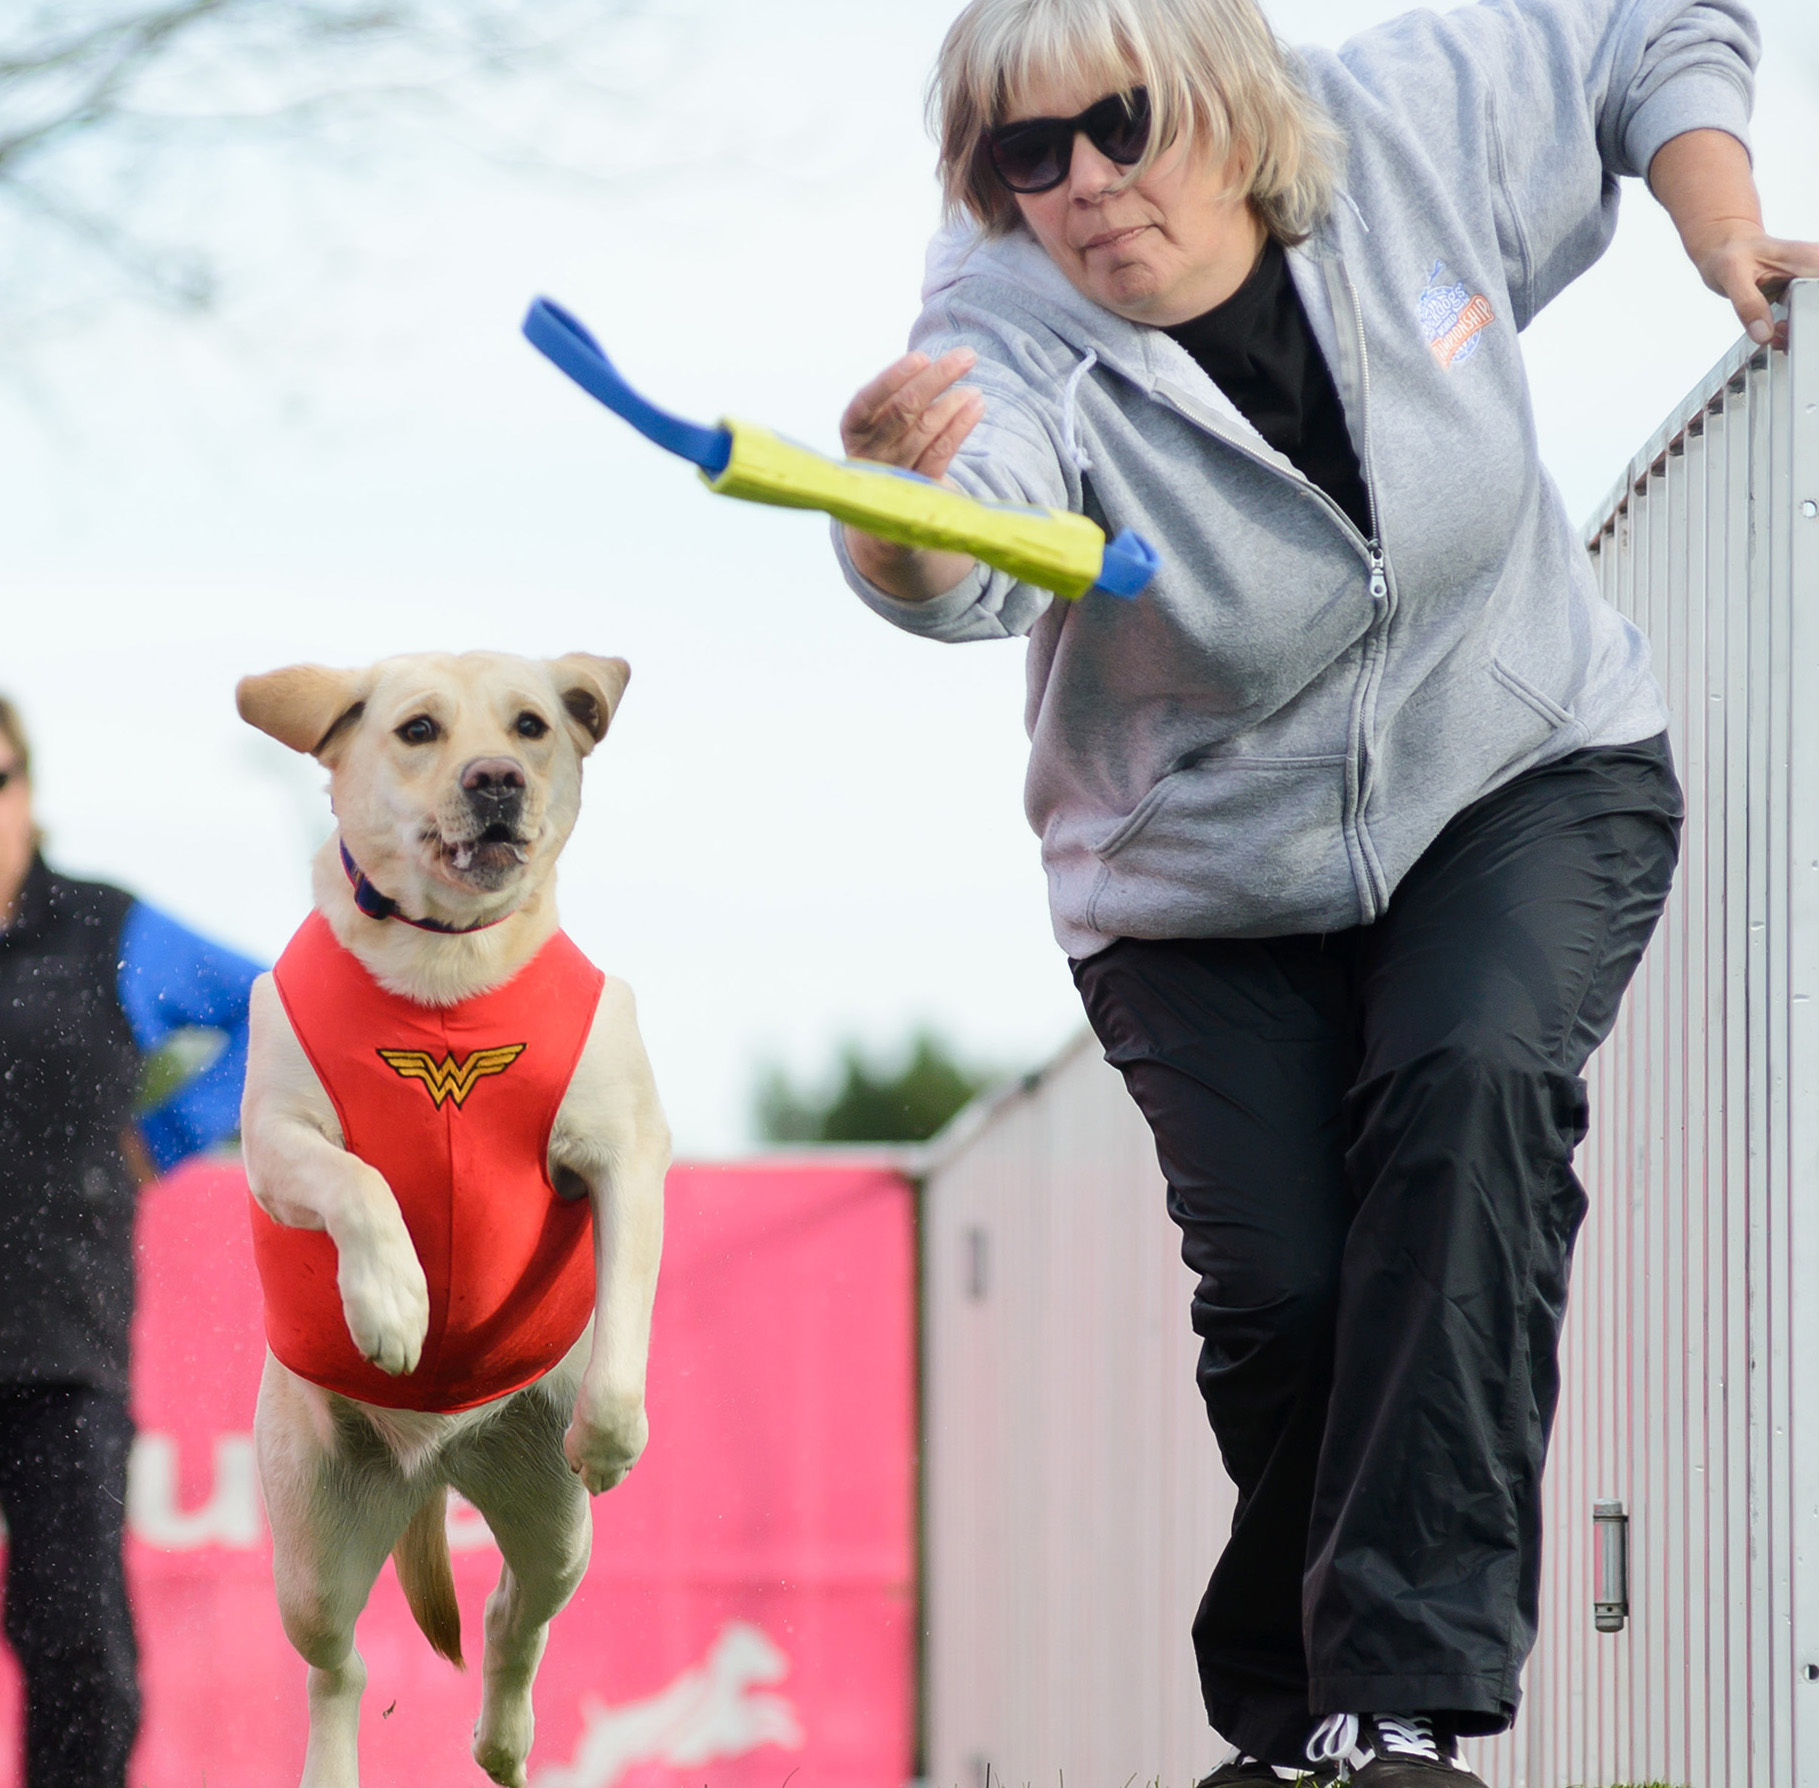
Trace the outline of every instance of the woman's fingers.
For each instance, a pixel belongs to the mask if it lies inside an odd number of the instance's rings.
[[[951,409],[941,422],[936,434],[912,468],[920,474],[934,480],[944,477],[963,444],[985,413],[984,400],[976,391],[955,392]]]
[[[1733,240],[1720,251],[1705,270],[1707,282],[1731,301],[1748,336],[1759,344],[1785,343],[1785,329],[1779,329],[1772,318],[1771,302],[1781,297],[1791,279],[1819,277],[1819,245],[1752,235]]]
[[[1774,328],[1770,302],[1761,289],[1753,261],[1739,257],[1726,262],[1719,270],[1720,285],[1724,294],[1731,302],[1746,333],[1758,344],[1766,344],[1772,339]]]
[[[905,356],[860,390],[842,418],[841,435],[848,456],[914,468],[954,417],[951,387],[973,367],[977,357],[969,350],[956,350],[932,362],[921,353]]]
[[[931,365],[926,355],[910,354],[899,359],[860,389],[854,396],[842,417],[841,428],[843,439],[868,434],[881,414],[886,411],[909,380]]]
[[[958,350],[931,363],[925,355],[912,354],[895,363],[856,396],[842,421],[842,438],[849,455],[905,466],[912,466],[940,428],[939,420],[931,426],[930,411],[975,362],[972,353]]]

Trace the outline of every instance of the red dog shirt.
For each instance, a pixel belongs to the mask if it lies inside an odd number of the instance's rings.
[[[348,1330],[337,1283],[338,1250],[326,1232],[280,1226],[254,1203],[252,1223],[269,1346],[282,1364],[320,1386],[378,1406],[450,1413],[491,1401],[536,1380],[580,1338],[593,1308],[594,1276],[590,1204],[558,1197],[547,1172],[549,1135],[590,1029],[604,978],[564,933],[555,935],[509,983],[447,1008],[420,1004],[383,990],[317,913],[310,914],[273,970],[275,985],[296,1035],[333,1103],[348,1150],[379,1170],[395,1195],[428,1282],[430,1317],[420,1363],[410,1375],[391,1377],[359,1355]]]

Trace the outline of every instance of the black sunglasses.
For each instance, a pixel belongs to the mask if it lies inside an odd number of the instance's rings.
[[[1052,190],[1068,178],[1076,135],[1083,132],[1099,152],[1122,167],[1136,164],[1144,154],[1150,138],[1151,114],[1147,91],[1140,86],[1124,94],[1112,94],[1071,118],[1041,118],[1013,123],[987,131],[984,139],[990,165],[1000,182],[1014,193],[1035,194]]]

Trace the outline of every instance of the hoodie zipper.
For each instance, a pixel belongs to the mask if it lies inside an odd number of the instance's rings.
[[[1350,302],[1359,364],[1361,399],[1362,475],[1370,512],[1371,538],[1368,545],[1374,620],[1365,638],[1365,657],[1354,702],[1351,758],[1356,770],[1348,775],[1353,805],[1350,822],[1372,895],[1366,922],[1379,916],[1387,900],[1387,889],[1364,823],[1364,811],[1370,796],[1374,768],[1370,742],[1375,703],[1387,654],[1387,634],[1394,611],[1383,544],[1374,467],[1371,426],[1371,389],[1369,355],[1361,302],[1342,260],[1335,264]]]
[[[1372,598],[1380,603],[1389,595],[1386,556],[1375,534],[1375,496],[1365,471],[1367,499],[1372,517],[1373,537],[1362,533],[1351,517],[1329,494],[1296,469],[1288,469],[1259,451],[1215,414],[1211,420],[1196,400],[1165,380],[1154,387],[1154,393],[1166,398],[1176,413],[1271,473],[1304,490],[1310,499],[1326,510],[1358,552],[1367,575]]]
[[[1359,374],[1362,450],[1360,468],[1372,526],[1368,538],[1332,496],[1297,471],[1288,471],[1259,453],[1233,430],[1187,411],[1170,390],[1173,407],[1254,462],[1304,488],[1331,513],[1363,557],[1373,613],[1363,639],[1363,662],[1354,692],[1347,757],[1348,765],[1344,826],[1360,892],[1363,923],[1381,916],[1388,894],[1362,819],[1372,780],[1370,724],[1386,654],[1386,635],[1395,607],[1381,530],[1370,425],[1371,393],[1369,358],[1360,299],[1341,261],[1336,268],[1345,288],[1354,329]],[[1334,325],[1344,327],[1334,305]]]

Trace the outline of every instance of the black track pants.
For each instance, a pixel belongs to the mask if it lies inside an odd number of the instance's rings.
[[[1582,1066],[1605,1035],[1667,895],[1677,854],[1681,801],[1665,741],[1585,751],[1522,777],[1458,815],[1405,879],[1380,922],[1343,933],[1255,940],[1123,941],[1075,966],[1089,1018],[1153,1130],[1185,1261],[1198,1277],[1191,1318],[1202,1343],[1198,1380],[1239,1504],[1232,1537],[1211,1578],[1193,1633],[1209,1718],[1231,1743],[1276,1762],[1297,1761],[1316,1717],[1335,1712],[1445,1712],[1463,1735],[1504,1730],[1517,1710],[1519,1671],[1535,1639],[1540,1558],[1540,1476],[1558,1391],[1557,1353],[1572,1247],[1587,1201],[1570,1163],[1588,1123]]]
[[[140,1714],[136,1645],[122,1566],[126,1465],[133,1429],[121,1396],[83,1386],[0,1386],[0,1503],[9,1531],[3,1628],[23,1671],[26,1693],[26,1788],[122,1788]]]

